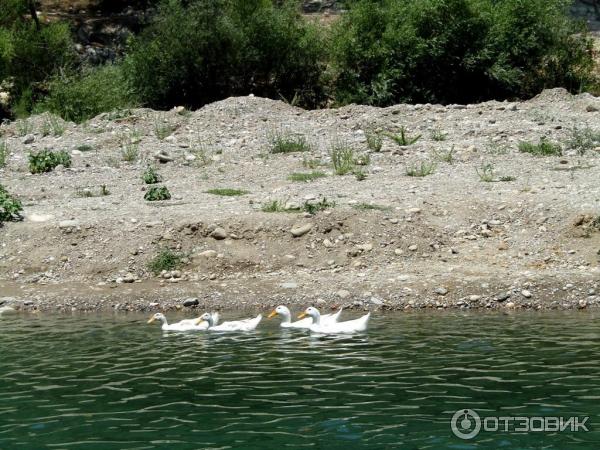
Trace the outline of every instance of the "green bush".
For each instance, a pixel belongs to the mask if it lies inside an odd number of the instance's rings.
[[[93,68],[85,68],[80,71],[69,75],[57,76],[50,82],[48,96],[36,106],[36,111],[50,111],[61,116],[63,119],[79,123],[94,117],[103,112],[117,110],[135,106],[134,98],[129,89],[120,65],[109,65]]]
[[[182,254],[174,252],[169,249],[163,249],[148,263],[148,267],[156,276],[164,270],[166,271],[176,269],[182,265]]]
[[[158,172],[153,166],[148,166],[145,172],[143,173],[142,178],[145,184],[156,184],[162,181],[162,177]]]
[[[166,186],[162,186],[158,187],[154,186],[150,187],[144,196],[144,199],[148,201],[159,201],[168,200],[171,198],[171,194]]]
[[[49,172],[59,165],[66,167],[71,167],[71,156],[65,151],[54,152],[49,150],[42,150],[36,153],[30,153],[29,158],[29,169],[32,174],[36,174]]]
[[[74,63],[75,53],[68,24],[54,21],[50,23],[40,22],[38,26],[28,15],[27,0],[1,0],[0,5],[0,81],[10,80],[9,86],[10,100],[8,108],[0,106],[0,119],[3,115],[16,114],[26,114],[31,111],[32,105],[45,89],[44,82],[61,69],[68,68]]]
[[[175,105],[198,106],[231,96],[253,93],[260,96],[286,99],[310,106],[318,104],[323,98],[321,83],[323,46],[316,27],[309,24],[300,16],[297,2],[272,2],[268,0],[193,0],[185,2],[180,0],[164,0],[160,7],[155,21],[134,40],[131,52],[125,62],[126,74],[141,101],[154,108],[169,108]]]
[[[0,223],[7,221],[17,221],[22,219],[20,213],[22,210],[22,205],[20,201],[9,194],[4,187],[0,184]]]
[[[358,0],[349,3],[350,9],[334,27],[331,50],[331,75],[334,99],[341,104],[352,102],[385,105],[402,102],[463,103],[493,98],[530,97],[544,88],[562,86],[572,91],[577,91],[593,81],[591,73],[593,64],[590,40],[567,15],[568,0]]]

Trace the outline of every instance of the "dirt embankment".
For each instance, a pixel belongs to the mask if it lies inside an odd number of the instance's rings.
[[[179,307],[185,299],[196,298],[200,308],[226,307],[251,308],[287,303],[366,308],[585,308],[599,306],[599,265],[600,233],[594,219],[600,214],[599,157],[593,138],[582,147],[570,140],[598,132],[600,100],[588,95],[572,96],[561,90],[551,90],[523,103],[493,102],[467,106],[401,105],[382,109],[355,105],[335,110],[305,111],[279,102],[251,97],[233,98],[206,106],[196,112],[136,110],[102,115],[83,125],[66,124],[62,136],[44,115],[21,122],[0,127],[11,154],[6,168],[0,170],[1,182],[24,202],[25,221],[0,228],[0,303],[40,309],[151,309]],[[28,153],[46,148],[71,152],[73,166],[41,175],[30,175],[27,168]],[[352,147],[367,179],[359,181],[355,175],[335,175],[331,167],[330,148],[341,143]],[[173,198],[160,203],[143,200],[148,187],[140,179],[148,163],[155,163]],[[147,264],[164,247],[184,255],[182,268],[154,277]],[[275,133],[306,138],[311,148],[308,152],[281,154],[268,153]],[[369,150],[366,137],[370,130],[397,133],[404,127],[410,136],[422,135],[413,145],[403,146],[384,136],[381,151]],[[541,137],[563,144],[563,156],[538,157],[518,151],[519,141],[538,143]],[[303,212],[263,212],[261,207],[274,200],[291,207],[323,201],[336,204],[314,214]],[[315,170],[327,175],[310,182],[290,181],[290,174]],[[432,174],[422,177],[407,176],[407,168],[419,169],[423,160],[436,166]],[[245,195],[228,197],[206,193],[215,187],[245,190]],[[135,162],[123,161],[124,150],[132,152]],[[156,163],[157,152],[161,154],[166,163]],[[103,185],[111,195],[101,195]]]

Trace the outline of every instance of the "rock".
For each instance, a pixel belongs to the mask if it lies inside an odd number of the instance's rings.
[[[153,157],[161,163],[166,163],[170,162],[174,160],[175,159],[168,154],[168,153],[163,150],[160,151],[154,155],[155,156]]]
[[[495,299],[498,302],[503,302],[510,298],[511,296],[512,295],[508,292],[504,292],[506,293],[502,293],[496,296]]]
[[[506,309],[507,308],[513,308],[515,307],[515,303],[510,301],[505,304]]]
[[[298,284],[294,282],[286,282],[280,284],[280,287],[284,289],[296,289],[298,288]]]
[[[373,245],[369,243],[365,244],[360,244],[356,246],[357,248],[358,249],[362,251],[367,252],[371,251],[373,249]]]
[[[310,231],[312,229],[313,225],[312,223],[306,223],[306,224],[298,226],[295,227],[290,230],[291,234],[295,237],[300,237],[304,235]]]
[[[532,297],[532,293],[528,290],[524,289],[525,290],[521,290],[521,295],[526,298],[530,298]]]
[[[168,135],[164,140],[169,143],[176,143],[177,141],[176,137],[173,135]]]
[[[594,106],[596,105],[588,104],[586,107],[586,112],[596,112],[598,111],[598,107]]]
[[[481,296],[479,295],[470,295],[469,297],[469,301],[474,302],[476,302],[480,300],[481,298]]]
[[[218,255],[217,251],[213,250],[206,250],[196,255],[203,258],[213,258],[217,256]]]
[[[35,136],[32,134],[28,134],[23,138],[22,143],[26,145],[33,143],[35,140]]]
[[[507,242],[502,241],[498,246],[498,250],[508,250],[509,247]]]
[[[587,301],[584,299],[580,299],[578,303],[580,309],[586,308],[587,306]]]
[[[401,249],[398,248],[394,250],[395,255],[398,255],[399,256],[403,254],[404,253],[402,249]]]
[[[15,313],[16,311],[15,309],[9,306],[4,306],[0,307],[0,316],[6,314]]]
[[[346,299],[350,297],[351,293],[349,291],[342,289],[338,291],[337,291],[336,295],[342,299]]]
[[[222,240],[226,238],[227,238],[227,233],[223,228],[219,227],[216,227],[210,234],[210,236],[217,240]]]
[[[181,271],[177,270],[172,270],[170,276],[171,274],[171,278],[181,278],[182,274],[181,275]]]
[[[416,251],[418,248],[419,247],[415,244],[411,245],[407,248],[411,251]]]
[[[75,228],[79,226],[79,222],[76,220],[62,220],[64,221],[60,221],[58,225],[60,229],[70,229]]]
[[[441,296],[445,296],[448,292],[448,289],[447,289],[443,287],[439,287],[434,290],[434,292],[437,294]]]
[[[198,298],[187,298],[182,303],[184,307],[194,307],[198,305],[199,303],[199,302]]]
[[[136,278],[132,273],[128,273],[122,278],[122,282],[125,283],[133,283],[136,279]]]
[[[150,302],[148,306],[152,308],[154,308],[160,305],[159,304],[158,302]]]
[[[383,305],[384,301],[376,297],[371,297],[370,299],[370,303],[376,305]]]

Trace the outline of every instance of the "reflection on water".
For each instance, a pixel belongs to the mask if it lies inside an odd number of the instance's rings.
[[[600,330],[594,313],[506,314],[428,313],[374,315],[367,334],[351,336],[312,336],[304,331],[279,329],[274,322],[263,322],[256,332],[247,334],[164,334],[156,327],[145,324],[146,316],[12,316],[0,319],[0,449],[24,448],[83,449],[291,449],[506,448],[600,449],[600,425],[596,426],[600,409]],[[474,441],[462,441],[451,434],[450,417],[460,408],[473,408],[483,415],[560,416],[589,416],[590,433],[481,433]]]

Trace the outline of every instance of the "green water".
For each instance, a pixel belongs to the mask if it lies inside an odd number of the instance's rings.
[[[368,333],[349,337],[312,337],[305,332],[280,330],[274,321],[264,321],[256,332],[247,334],[163,334],[158,327],[145,324],[146,316],[5,316],[0,319],[0,449],[401,449],[599,449],[600,445],[600,326],[596,313],[491,314],[433,313],[375,315]],[[589,416],[587,432],[541,432],[529,433],[483,432],[468,442],[452,435],[449,419],[461,408],[475,409],[481,416]]]

